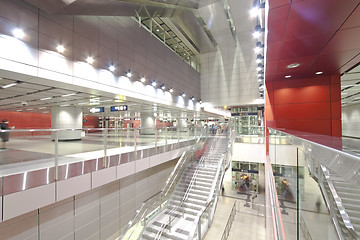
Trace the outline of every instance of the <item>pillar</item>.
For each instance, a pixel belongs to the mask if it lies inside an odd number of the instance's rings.
[[[51,129],[61,129],[78,128],[76,129],[82,128],[83,118],[82,111],[82,107],[70,106],[63,107],[59,106],[53,106],[51,110]],[[59,131],[59,140],[77,140],[81,139],[82,130],[77,130],[71,131],[70,129],[65,131]],[[55,140],[55,132],[52,132],[52,139]]]
[[[140,119],[141,121],[141,129],[140,134],[145,135],[155,135],[156,125],[156,117],[151,113],[141,113]]]

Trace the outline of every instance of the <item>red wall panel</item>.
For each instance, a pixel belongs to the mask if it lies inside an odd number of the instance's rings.
[[[266,82],[266,91],[267,95],[265,99],[266,103],[266,119],[267,125],[273,127],[325,135],[336,136],[341,136],[341,98],[340,75],[334,75],[328,76],[309,78],[280,80],[271,82]]]
[[[321,120],[330,119],[331,112],[330,111],[331,107],[329,102],[317,102],[313,103],[298,103],[294,104],[276,105],[274,107],[274,115],[276,115],[277,119],[288,120],[304,120],[308,119],[317,120]]]
[[[9,125],[11,126],[15,126],[15,128],[20,129],[26,129],[30,128],[37,129],[41,128],[42,129],[46,129],[51,128],[51,114],[47,113],[41,113],[21,112],[0,111],[0,120],[3,119],[8,119],[9,121]]]

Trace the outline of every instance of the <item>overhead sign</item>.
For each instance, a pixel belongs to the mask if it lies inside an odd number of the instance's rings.
[[[96,107],[92,108],[89,110],[91,114],[92,113],[97,113],[104,112],[104,107]]]
[[[119,106],[111,106],[110,109],[112,111],[127,111],[128,110],[128,106],[126,105],[123,105]]]
[[[257,116],[257,113],[253,112],[254,113],[249,112],[247,113],[231,113],[231,116]]]

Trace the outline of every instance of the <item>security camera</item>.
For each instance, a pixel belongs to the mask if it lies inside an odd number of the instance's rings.
[[[25,102],[21,102],[22,106],[26,106],[27,104],[27,102],[23,101]]]

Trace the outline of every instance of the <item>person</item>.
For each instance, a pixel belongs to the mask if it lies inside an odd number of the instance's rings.
[[[288,199],[293,200],[293,196],[290,188],[290,183],[288,182],[286,178],[284,178],[281,183],[282,193],[282,199]]]
[[[9,132],[2,132],[0,133],[1,137],[1,143],[2,141],[1,149],[6,149],[6,142],[10,141],[9,140]],[[0,122],[0,126],[1,130],[6,130],[10,129],[8,125],[9,123],[9,121],[7,119],[3,119],[1,123]]]

